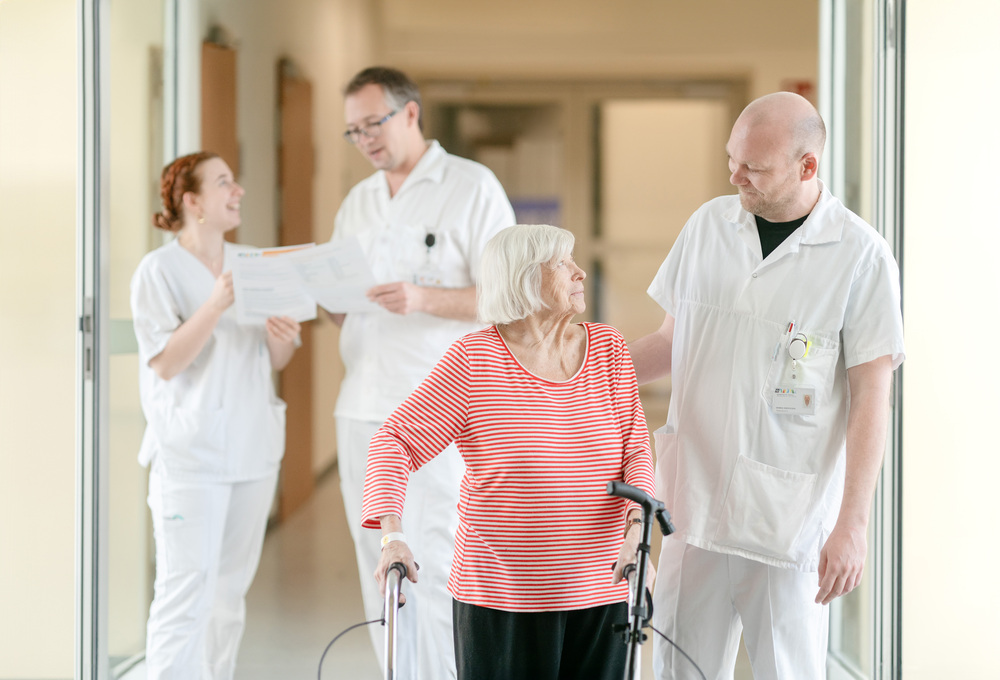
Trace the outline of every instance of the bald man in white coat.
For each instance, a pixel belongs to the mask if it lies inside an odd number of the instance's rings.
[[[824,122],[809,101],[790,93],[776,93],[753,101],[737,119],[727,145],[732,182],[739,195],[716,198],[699,208],[686,224],[648,290],[666,313],[660,328],[630,345],[640,384],[672,374],[672,391],[666,426],[656,433],[658,495],[672,512],[678,532],[663,541],[654,596],[654,625],[678,643],[701,667],[708,678],[732,678],[741,632],[757,679],[825,678],[829,602],[856,588],[863,574],[870,507],[885,447],[892,373],[904,358],[898,269],[885,239],[834,197],[817,177],[825,136]],[[654,671],[659,679],[698,677],[693,665],[659,639],[654,646]]]

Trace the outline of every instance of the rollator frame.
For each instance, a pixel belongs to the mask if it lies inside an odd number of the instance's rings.
[[[641,645],[647,637],[641,629],[647,625],[652,613],[647,598],[643,597],[646,591],[645,585],[651,546],[652,520],[655,516],[663,535],[667,536],[675,531],[663,503],[640,489],[622,482],[610,481],[607,485],[607,494],[634,501],[642,507],[642,537],[637,550],[637,562],[635,566],[627,565],[623,570],[623,578],[629,580],[628,623],[625,627],[625,643],[628,645],[624,680],[639,680],[641,671]]]
[[[397,616],[400,605],[399,599],[402,580],[407,576],[407,569],[405,565],[399,562],[395,562],[386,570],[386,577],[385,600],[383,614],[383,624],[385,628],[384,657],[384,663],[383,676],[385,680],[394,680],[397,676],[397,642],[396,638],[397,628]]]

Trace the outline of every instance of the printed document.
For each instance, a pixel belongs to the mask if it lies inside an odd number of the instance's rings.
[[[237,319],[240,324],[261,325],[271,316],[288,316],[300,322],[315,319],[317,303],[332,313],[369,311],[379,308],[366,298],[366,291],[375,285],[375,279],[357,237],[323,245],[305,244],[280,248],[258,249],[239,253],[233,268],[233,278]]]
[[[290,258],[307,291],[321,307],[332,313],[344,313],[377,310],[379,306],[366,298],[366,292],[377,283],[359,242],[356,237],[326,243],[296,253]]]
[[[312,243],[302,246],[293,246],[282,248],[261,249],[239,252],[233,266],[233,280],[237,318],[238,323],[246,325],[262,325],[270,316],[288,316],[299,322],[316,319],[316,303],[302,287],[300,279],[288,259],[289,255],[304,248],[312,248]]]

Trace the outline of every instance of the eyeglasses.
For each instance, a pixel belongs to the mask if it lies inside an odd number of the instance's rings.
[[[360,126],[361,127],[346,130],[343,134],[344,139],[351,144],[357,144],[360,140],[361,134],[370,139],[379,137],[382,132],[382,126],[402,109],[396,109],[377,121]]]

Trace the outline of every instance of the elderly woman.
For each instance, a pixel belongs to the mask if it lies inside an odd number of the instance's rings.
[[[595,323],[572,324],[573,317],[584,311],[584,271],[572,260],[573,235],[566,230],[544,225],[520,225],[503,230],[488,243],[481,260],[478,303],[480,319],[494,325],[456,341],[419,388],[391,416],[370,443],[363,505],[363,526],[383,530],[383,551],[375,575],[384,589],[384,573],[393,562],[404,563],[410,580],[417,584],[419,571],[400,524],[408,476],[454,441],[466,464],[458,509],[459,526],[449,584],[453,600],[453,626],[459,679],[554,678],[620,679],[624,673],[626,646],[611,625],[626,622],[627,585],[621,581],[621,566],[633,562],[640,537],[638,508],[606,494],[606,482],[619,479],[652,493],[654,487],[648,436],[633,368],[625,342],[615,328]]]

